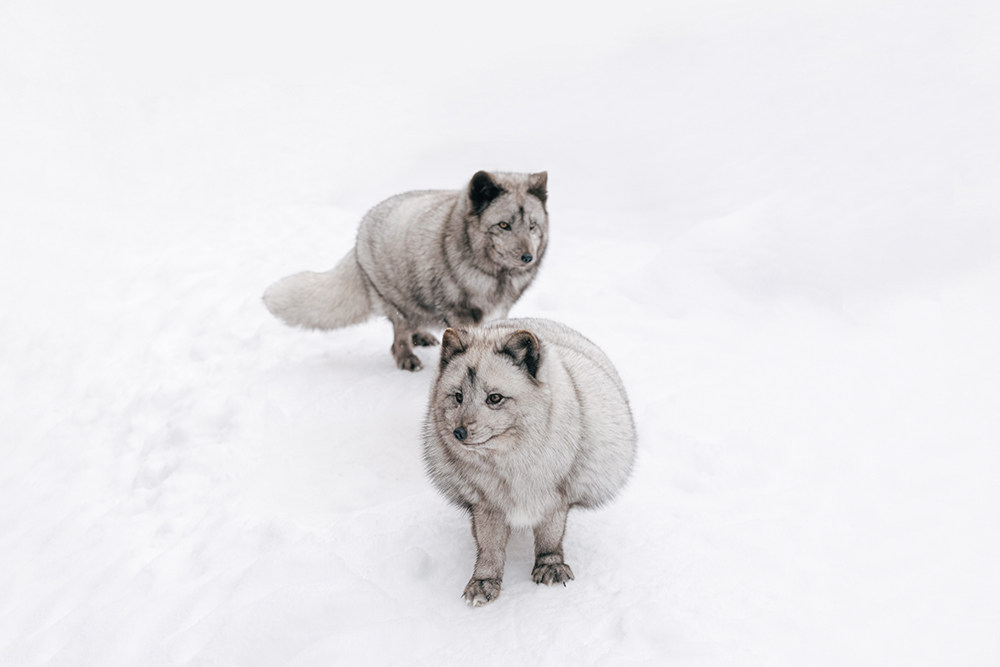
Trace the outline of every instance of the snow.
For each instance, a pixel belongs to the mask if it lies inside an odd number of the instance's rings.
[[[0,426],[0,665],[622,665],[996,665],[1000,654],[1000,267],[996,227],[1000,214],[1000,11],[990,3],[616,3],[614,7],[508,2],[501,5],[358,3],[350,9],[310,1],[250,6],[219,0],[163,4],[14,2],[0,4]],[[365,209],[402,190],[458,187],[481,168],[549,172],[551,244],[538,279],[511,314],[562,320],[599,344],[616,363],[630,394],[640,436],[636,471],[622,496],[602,510],[571,513],[565,547],[577,580],[550,590],[530,582],[531,538],[523,530],[512,537],[502,597],[473,610],[459,599],[475,558],[467,520],[432,489],[422,470],[419,435],[431,374],[396,371],[385,320],[327,334],[289,329],[266,313],[259,296],[271,282],[294,271],[328,269],[349,247]],[[433,368],[437,350],[417,352]]]

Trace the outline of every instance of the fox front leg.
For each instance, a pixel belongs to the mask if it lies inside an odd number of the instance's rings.
[[[510,529],[501,513],[475,506],[472,513],[472,529],[477,548],[477,557],[473,575],[464,590],[463,597],[468,605],[475,607],[484,605],[496,599],[500,594],[507,542],[510,534]]]
[[[440,341],[430,333],[425,331],[417,331],[412,334],[412,344],[415,346],[433,347],[439,345]]]
[[[575,579],[572,570],[564,561],[564,556],[562,544],[569,507],[561,506],[552,511],[538,524],[534,527],[535,547],[535,563],[532,573],[532,580],[536,583],[549,585],[561,583],[565,586],[566,581]]]

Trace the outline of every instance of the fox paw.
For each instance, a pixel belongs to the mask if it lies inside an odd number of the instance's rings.
[[[575,578],[569,566],[564,563],[554,563],[550,564],[539,564],[535,566],[532,572],[532,580],[537,584],[545,584],[548,586],[561,583],[565,586],[566,582]]]
[[[434,336],[427,332],[419,331],[412,334],[412,344],[416,346],[436,346],[440,343]]]
[[[395,356],[396,364],[400,370],[417,371],[422,368],[422,364],[418,357],[411,352]]]
[[[463,597],[467,604],[472,607],[476,607],[485,605],[499,597],[501,588],[501,579],[472,579],[467,585],[463,593]]]

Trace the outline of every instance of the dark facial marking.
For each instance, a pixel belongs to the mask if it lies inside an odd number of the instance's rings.
[[[477,372],[475,368],[470,367],[468,370],[468,374],[470,382],[471,383],[475,383]]]

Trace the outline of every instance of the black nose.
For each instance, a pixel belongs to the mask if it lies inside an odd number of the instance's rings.
[[[521,259],[525,264],[529,263],[533,260],[533,256],[529,253],[526,253],[522,254]]]
[[[463,427],[457,427],[453,432],[453,436],[460,441],[464,440],[467,436],[467,430]]]

